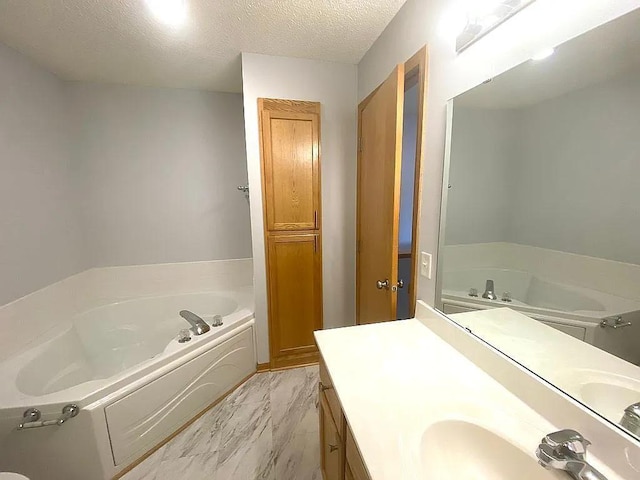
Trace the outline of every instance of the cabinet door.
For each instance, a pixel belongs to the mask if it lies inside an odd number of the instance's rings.
[[[319,148],[319,104],[311,104],[318,109],[318,113],[305,113],[271,109],[262,111],[262,136],[264,191],[264,198],[266,218],[266,230],[271,231],[314,230],[319,229],[320,189]],[[262,103],[266,109],[270,104]],[[277,104],[269,108],[278,108]],[[263,102],[277,102],[264,100]]]
[[[315,234],[268,235],[269,325],[272,366],[276,368],[288,365],[278,362],[284,358],[300,360],[306,356],[313,355],[308,361],[317,361],[317,353],[313,332],[322,328],[322,267],[320,249],[320,236]]]
[[[342,480],[344,472],[344,445],[343,445],[334,422],[325,397],[321,393],[320,398],[320,426],[321,448],[321,466],[324,480]]]

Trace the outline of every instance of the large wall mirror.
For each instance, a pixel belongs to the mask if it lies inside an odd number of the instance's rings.
[[[542,54],[452,100],[449,149],[446,162],[438,306],[447,316],[612,422],[640,439],[640,27],[640,8]]]

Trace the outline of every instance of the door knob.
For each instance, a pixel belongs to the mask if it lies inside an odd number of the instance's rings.
[[[402,279],[399,279],[398,283],[397,281],[397,286],[400,290],[401,289],[404,287],[404,281]]]
[[[376,285],[378,289],[389,289],[390,284],[388,279],[386,279],[383,281],[378,280]]]

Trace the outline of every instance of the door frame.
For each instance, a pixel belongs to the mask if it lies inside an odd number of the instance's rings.
[[[413,208],[411,258],[412,258],[411,273],[411,279],[409,287],[409,312],[411,317],[415,317],[415,312],[417,300],[417,292],[419,245],[418,238],[420,226],[424,148],[424,139],[427,109],[428,65],[429,53],[426,44],[404,63],[404,73],[405,81],[403,94],[409,88],[418,84],[418,107],[414,183]],[[356,225],[356,324],[360,324],[359,280],[360,276],[360,253],[359,249],[361,233],[360,228],[360,179],[362,158],[360,149],[361,141],[362,113],[378,90],[379,85],[358,105],[357,172],[357,203],[356,208],[357,212]]]

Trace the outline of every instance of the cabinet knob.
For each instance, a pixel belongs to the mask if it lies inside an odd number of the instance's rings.
[[[338,445],[330,444],[329,444],[329,449],[331,454],[332,453],[340,449]]]

